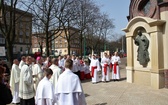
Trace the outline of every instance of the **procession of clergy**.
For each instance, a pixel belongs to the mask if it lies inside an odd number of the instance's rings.
[[[95,54],[91,56],[90,55],[86,61],[86,59],[82,59],[73,55],[71,57],[70,55],[60,56],[57,58],[52,58],[51,61],[49,57],[47,57],[44,61],[43,57],[38,56],[35,60],[33,57],[29,56],[25,57],[26,56],[22,56],[20,63],[17,59],[14,59],[11,71],[10,84],[10,86],[13,96],[12,104],[29,105],[86,105],[85,97],[83,91],[80,80],[88,79],[92,79],[91,80],[93,84],[97,83],[101,81],[105,83],[109,82],[110,81],[110,77],[112,77],[112,80],[117,81],[120,79],[120,73],[119,68],[120,58],[117,54],[117,52],[115,52],[113,56],[109,56],[105,51],[104,56],[100,61]],[[112,70],[112,76],[110,76],[110,70]],[[99,76],[100,72],[102,75],[100,80]]]

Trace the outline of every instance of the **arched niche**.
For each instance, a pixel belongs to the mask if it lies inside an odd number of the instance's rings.
[[[122,30],[126,32],[127,48],[127,68],[126,66],[127,74],[127,82],[134,83],[142,84],[145,85],[152,86],[157,88],[161,86],[159,83],[160,83],[160,81],[159,77],[161,76],[160,73],[163,70],[164,66],[164,60],[163,42],[163,33],[165,21],[163,20],[153,19],[146,17],[145,17],[138,16],[129,21],[129,22],[125,29]],[[141,30],[144,35],[148,38],[150,44],[148,49],[150,60],[148,63],[147,67],[143,67],[142,64],[141,66],[137,60],[137,48],[138,48],[134,43],[134,38],[136,37],[138,29],[139,30]],[[157,78],[158,79],[157,82],[156,81]],[[155,79],[153,79],[154,77]]]

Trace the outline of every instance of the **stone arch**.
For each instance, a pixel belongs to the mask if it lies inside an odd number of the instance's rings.
[[[134,38],[136,34],[137,36],[137,31],[140,30],[143,32],[141,33],[147,33],[147,31],[144,27],[140,26],[138,28],[137,26],[135,30],[134,28],[133,35]]]
[[[161,20],[153,19],[145,17],[138,16],[134,18],[128,23],[128,24],[125,29],[122,30],[126,32],[126,37],[133,37],[131,36],[135,35],[136,29],[140,28],[138,27],[143,27],[146,31],[146,33],[151,33],[157,31],[162,31],[160,30],[159,30],[158,26],[159,26],[165,23],[165,21]]]

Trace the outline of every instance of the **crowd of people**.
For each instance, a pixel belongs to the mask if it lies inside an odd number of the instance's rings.
[[[74,55],[68,55],[60,56],[57,58],[49,58],[51,57],[44,58],[40,56],[36,58],[29,56],[22,56],[20,62],[16,59],[13,60],[13,64],[10,71],[6,71],[4,64],[0,66],[0,84],[0,88],[6,87],[6,91],[5,96],[9,95],[8,96],[8,101],[2,100],[2,93],[0,96],[0,105],[5,105],[11,102],[15,104],[26,105],[86,105],[84,93],[82,88],[81,81],[87,79],[91,79],[93,84],[97,83],[101,81],[105,83],[109,82],[111,79],[115,81],[119,81],[120,77],[119,66],[120,62],[120,58],[115,51],[114,56],[109,56],[105,51],[104,57],[101,58],[94,54],[93,55],[89,55],[87,59],[85,58],[78,57]],[[5,75],[10,75],[10,80],[4,79]],[[110,77],[110,71],[112,71],[112,75]],[[101,74],[101,80],[100,77],[100,72]]]

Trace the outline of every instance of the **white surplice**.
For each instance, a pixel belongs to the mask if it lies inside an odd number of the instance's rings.
[[[101,61],[102,69],[102,81],[106,81],[104,80],[109,81],[110,81],[110,71],[109,67],[110,63],[110,59],[106,57],[103,57]],[[106,66],[106,74],[105,76],[105,71],[104,70]],[[107,65],[108,65],[108,66],[107,67]]]
[[[32,75],[34,76],[33,81],[34,79],[34,88],[36,91],[38,84],[43,77],[43,71],[40,64],[36,63],[38,64],[34,64],[32,72],[34,73]]]
[[[77,75],[76,75],[70,70],[66,68],[64,72],[60,75],[58,82],[55,89],[55,94],[57,98],[58,105],[86,105],[85,97],[83,91],[80,81]]]
[[[53,72],[53,74],[51,78],[50,79],[51,82],[53,83],[54,87],[55,88],[59,77],[62,72],[62,71],[57,65],[53,64],[49,67]]]
[[[92,67],[96,67],[94,70],[93,75],[90,76],[92,76],[92,83],[95,83],[101,81],[99,80],[98,71],[100,71],[101,70],[100,65],[100,61],[99,63],[98,59],[91,59],[90,68],[91,73],[92,75]]]
[[[13,98],[12,103],[19,103],[20,102],[19,93],[19,87],[20,73],[21,70],[20,70],[18,65],[14,64],[12,66],[11,73],[10,82],[11,92],[12,90]]]
[[[59,67],[64,68],[64,61],[65,63],[64,58],[63,58],[59,60],[58,63]]]
[[[73,63],[72,73],[73,72],[78,72],[79,71],[78,64],[78,60],[74,59],[72,59]]]
[[[83,69],[85,74],[90,74],[89,66],[85,64],[84,64],[82,68],[82,71]]]
[[[119,56],[113,56],[111,60],[111,62],[113,65],[112,75],[112,79],[120,79],[120,75],[119,64],[121,63],[120,58]],[[114,66],[115,62],[118,62],[118,65],[116,67],[116,75],[114,72]]]
[[[53,84],[49,81],[47,77],[45,77],[39,82],[36,92],[36,97],[35,101],[36,105],[54,105],[56,102],[56,98],[54,94],[54,88]]]

